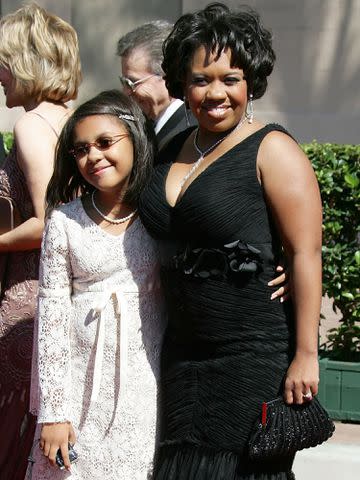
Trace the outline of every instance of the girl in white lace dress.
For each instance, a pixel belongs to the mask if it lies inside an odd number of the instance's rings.
[[[157,401],[156,396],[160,350],[164,327],[163,305],[158,278],[158,254],[155,242],[148,235],[136,214],[137,197],[151,172],[153,149],[151,130],[140,110],[128,97],[118,92],[110,91],[101,94],[80,106],[66,124],[60,136],[54,174],[48,188],[47,196],[49,216],[42,245],[36,339],[35,346],[37,352],[33,370],[32,407],[37,414],[39,423],[34,441],[33,462],[28,469],[28,478],[35,480],[58,480],[68,478],[72,480],[144,480],[151,477],[151,464],[154,451]],[[70,465],[68,457],[68,442],[75,445],[79,461]],[[66,468],[62,471],[55,465],[55,454],[59,448],[62,452]]]

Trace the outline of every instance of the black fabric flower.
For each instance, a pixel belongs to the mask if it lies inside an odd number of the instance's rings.
[[[248,272],[254,273],[258,271],[262,260],[260,256],[261,251],[251,245],[243,242],[239,240],[225,245],[224,246],[225,252],[228,252],[227,255],[228,260],[230,269],[234,272]]]
[[[185,250],[173,257],[170,267],[180,270],[185,274],[204,279],[211,277],[214,278],[223,278],[230,274],[238,274],[245,273],[250,274],[258,272],[261,269],[262,259],[260,255],[260,250],[244,242],[238,240],[218,248],[192,248],[188,245]]]

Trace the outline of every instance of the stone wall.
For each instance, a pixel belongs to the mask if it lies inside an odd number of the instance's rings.
[[[346,143],[359,143],[360,107],[360,7],[360,0],[247,0],[246,2],[223,1],[230,6],[246,3],[259,11],[265,24],[272,29],[277,57],[276,66],[270,79],[269,88],[263,99],[255,102],[256,116],[265,122],[275,121],[287,127],[300,142],[307,142],[313,140]],[[115,54],[116,42],[120,35],[149,20],[162,18],[173,21],[183,12],[203,7],[210,2],[199,0],[154,0],[150,2],[145,0],[81,0],[37,0],[40,4],[62,16],[73,24],[79,36],[84,78],[79,97],[79,102],[106,88],[118,87],[119,61]],[[9,129],[19,112],[15,110],[10,113],[4,106],[4,98],[0,96],[0,130]],[[1,14],[15,10],[22,2],[14,0],[0,0]]]

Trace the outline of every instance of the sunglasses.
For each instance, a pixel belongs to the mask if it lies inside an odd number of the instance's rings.
[[[88,155],[92,146],[96,147],[97,150],[102,151],[106,151],[122,139],[129,136],[128,132],[121,134],[115,135],[111,137],[100,137],[94,142],[85,143],[76,145],[71,149],[69,150],[69,154],[73,156],[76,159],[82,158],[83,156]]]
[[[128,78],[123,76],[119,76],[119,79],[121,84],[123,88],[127,88],[134,92],[138,86],[139,85],[151,78],[155,76],[158,76],[158,74],[152,74],[145,77],[134,82]]]

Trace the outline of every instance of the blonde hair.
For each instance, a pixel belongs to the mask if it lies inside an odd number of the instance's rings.
[[[77,35],[73,27],[57,16],[50,13],[33,2],[4,17],[0,20],[0,62],[3,66],[8,67],[16,83],[15,90],[17,94],[23,95],[27,98],[33,98],[37,101],[48,100],[65,102],[76,98],[81,80],[81,69]]]

